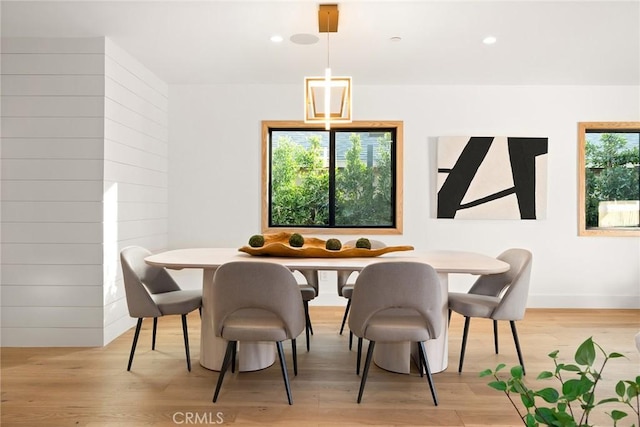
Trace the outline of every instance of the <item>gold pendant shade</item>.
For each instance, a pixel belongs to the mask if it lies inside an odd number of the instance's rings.
[[[338,5],[333,5],[320,5],[318,16],[319,32],[327,34],[327,65],[324,76],[312,77],[305,77],[305,123],[324,123],[326,130],[330,129],[331,123],[348,123],[352,121],[352,77],[341,76],[337,77],[332,76],[329,61],[329,33],[338,31]]]

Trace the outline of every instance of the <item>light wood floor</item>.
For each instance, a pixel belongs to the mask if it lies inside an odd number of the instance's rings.
[[[434,407],[426,381],[415,372],[409,375],[393,374],[372,366],[361,405],[356,403],[360,378],[355,373],[355,351],[348,351],[348,333],[338,334],[343,309],[339,307],[310,307],[314,330],[310,353],[305,351],[303,334],[298,340],[299,374],[293,378],[289,342],[286,346],[294,405],[288,406],[278,363],[262,371],[227,375],[217,405],[211,402],[217,373],[203,368],[198,364],[200,321],[196,313],[188,318],[193,370],[189,373],[186,368],[179,316],[159,319],[157,351],[150,351],[151,320],[145,321],[131,372],[125,371],[134,330],[129,331],[104,348],[1,348],[1,426],[158,426],[227,424],[313,426],[406,425],[435,426],[518,426],[522,423],[504,395],[486,386],[487,379],[478,377],[478,372],[502,362],[510,366],[518,363],[508,324],[500,325],[501,347],[499,356],[493,353],[491,321],[480,319],[472,321],[463,374],[457,373],[462,331],[461,317],[454,315],[450,329],[449,369],[433,376],[441,403]],[[627,358],[613,360],[607,367],[598,398],[609,396],[616,379],[635,378],[640,372],[640,360],[632,339],[640,329],[640,310],[531,310],[518,326],[529,381],[533,382],[540,371],[551,370],[553,365],[547,354],[559,348],[561,361],[570,362],[579,343],[590,336],[607,350],[624,353]],[[601,425],[610,425],[603,416]]]

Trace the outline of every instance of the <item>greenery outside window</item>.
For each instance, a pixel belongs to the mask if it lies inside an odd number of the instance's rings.
[[[366,122],[362,121],[332,126],[331,130],[295,121],[265,121],[262,125],[262,149],[263,163],[262,186],[262,232],[293,231],[311,233],[351,234],[355,233],[384,234],[400,234],[402,230],[402,122]]]
[[[578,148],[579,235],[584,236],[640,236],[640,122],[579,122]]]

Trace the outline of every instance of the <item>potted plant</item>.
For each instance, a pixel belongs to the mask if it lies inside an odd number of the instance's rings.
[[[535,390],[524,383],[522,366],[515,366],[511,368],[509,377],[502,378],[500,371],[506,367],[500,363],[494,370],[488,369],[480,373],[480,377],[491,376],[495,379],[488,383],[489,386],[504,393],[520,416],[525,426],[530,427],[543,425],[565,427],[584,427],[591,426],[589,416],[595,408],[608,403],[616,402],[628,407],[638,422],[631,425],[640,427],[640,376],[636,376],[634,380],[628,379],[618,381],[615,387],[615,397],[609,397],[597,401],[595,391],[602,377],[602,373],[608,361],[625,356],[614,352],[608,354],[589,337],[578,348],[574,357],[575,363],[567,364],[558,361],[558,349],[548,355],[553,361],[555,367],[554,371],[544,371],[537,376],[537,380],[556,379],[559,387],[546,387]],[[617,427],[617,421],[629,416],[627,412],[615,409],[606,413]],[[514,399],[518,394],[526,412],[521,411]],[[598,353],[605,357],[599,368],[595,366]]]

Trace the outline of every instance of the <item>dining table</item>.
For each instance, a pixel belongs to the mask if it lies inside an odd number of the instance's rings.
[[[443,320],[440,334],[437,338],[426,341],[425,345],[430,367],[433,373],[442,372],[447,368],[448,358],[448,283],[449,274],[459,274],[482,275],[502,273],[509,269],[509,264],[490,256],[473,252],[451,250],[409,251],[387,253],[373,257],[287,257],[250,255],[235,248],[186,248],[165,251],[148,256],[144,260],[150,265],[176,270],[187,269],[199,269],[203,270],[202,289],[202,321],[200,343],[200,365],[211,370],[220,370],[226,347],[226,341],[215,335],[213,325],[213,312],[212,295],[213,281],[216,269],[224,263],[235,261],[252,261],[278,263],[292,270],[319,271],[360,271],[371,263],[390,261],[410,261],[427,263],[433,267],[438,274],[442,297],[441,306]],[[385,370],[401,373],[410,373],[412,347],[410,342],[405,343],[376,343],[374,355],[374,363]],[[271,342],[244,342],[239,345],[238,358],[238,370],[243,371],[252,371],[266,368],[275,362],[275,348]],[[308,281],[310,276],[306,274]]]

